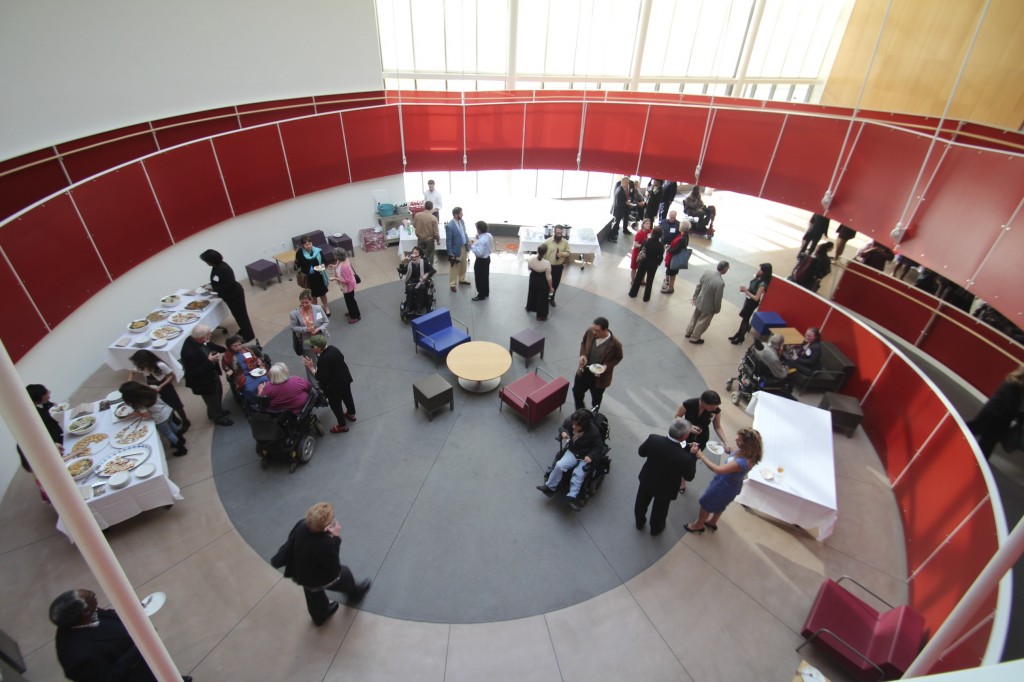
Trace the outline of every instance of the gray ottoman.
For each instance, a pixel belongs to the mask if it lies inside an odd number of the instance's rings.
[[[530,359],[534,356],[539,354],[543,360],[544,355],[545,337],[542,333],[531,329],[525,329],[513,334],[510,338],[510,342],[509,347],[510,353],[517,353],[524,357],[526,366],[528,367]]]
[[[251,287],[254,283],[254,280],[261,283],[266,290],[267,281],[271,281],[276,277],[279,283],[281,282],[281,274],[277,263],[265,259],[261,259],[245,266],[246,271]]]
[[[858,400],[852,397],[833,392],[826,392],[818,407],[830,411],[833,429],[843,429],[847,431],[847,436],[851,438],[863,419],[863,413]]]
[[[428,413],[428,420],[432,421],[433,413],[447,405],[454,411],[454,394],[453,387],[443,378],[437,374],[433,374],[417,381],[413,384],[414,400],[415,407],[424,407]]]

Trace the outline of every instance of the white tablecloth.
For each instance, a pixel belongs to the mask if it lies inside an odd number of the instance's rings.
[[[599,263],[602,255],[596,232],[590,228],[574,228],[570,230],[569,246],[573,256],[579,256],[585,254],[593,254],[593,264]],[[525,252],[535,252],[540,244],[546,241],[543,228],[528,226],[521,226],[519,230],[519,257],[521,261],[525,257]]]
[[[145,511],[174,504],[176,500],[182,500],[179,487],[170,480],[164,450],[154,422],[146,420],[151,432],[147,438],[134,445],[146,444],[153,450],[144,463],[152,463],[156,468],[156,472],[145,479],[139,479],[132,471],[129,485],[115,491],[106,486],[99,495],[86,501],[101,530],[119,523]],[[113,409],[98,411],[98,406],[94,405],[97,409],[94,413],[98,422],[92,433],[105,433],[112,438],[118,431],[131,423],[132,419],[114,422]],[[98,465],[117,451],[109,438],[104,448],[91,455]],[[78,482],[79,487],[91,486],[110,479],[93,474],[88,479]],[[67,434],[67,427],[65,423],[65,452],[69,452],[79,438]],[[56,528],[64,534],[68,532],[59,518]],[[69,422],[70,411],[65,411],[65,422]]]
[[[227,305],[219,297],[186,296],[183,289],[176,292],[181,298],[177,307],[172,309],[162,307],[158,299],[151,310],[143,312],[135,318],[125,319],[125,327],[134,319],[141,319],[154,310],[164,310],[183,311],[190,301],[203,299],[210,300],[211,304],[201,311],[193,311],[199,313],[200,317],[195,323],[182,326],[183,333],[171,341],[163,349],[155,349],[150,346],[144,347],[153,353],[170,367],[179,382],[183,377],[183,369],[179,360],[181,346],[195,325],[202,323],[214,329],[228,314]],[[130,360],[131,355],[139,349],[133,342],[138,336],[147,335],[152,329],[169,323],[165,321],[158,323],[151,323],[144,331],[137,334],[129,332],[126,327],[123,332],[106,350],[105,362],[111,369],[135,369]],[[129,344],[123,347],[116,345],[121,339],[129,339]]]
[[[838,517],[834,456],[830,412],[764,392],[758,392],[753,395],[747,410],[754,415],[753,427],[760,432],[764,446],[763,462],[750,471],[737,502],[786,522],[808,529],[817,529],[817,539],[822,542],[831,535]],[[775,472],[772,480],[765,479],[761,470]],[[781,480],[777,471],[780,466],[784,469]]]
[[[418,245],[418,239],[412,230],[410,225],[408,231],[404,228],[400,228],[398,257],[400,261],[413,247]],[[439,244],[435,246],[435,251],[446,251],[446,232],[444,224],[439,224],[438,228],[439,234]]]

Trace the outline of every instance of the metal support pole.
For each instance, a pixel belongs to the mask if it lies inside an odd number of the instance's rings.
[[[67,470],[26,391],[5,346],[0,341],[0,412],[40,481],[94,576],[113,605],[132,638],[159,682],[181,682],[181,676],[149,618],[145,613],[133,588]]]
[[[646,42],[647,30],[651,14],[653,0],[642,0],[640,11],[638,30],[635,45],[630,82],[627,89],[633,91],[637,91],[641,72],[643,57],[643,53]]]

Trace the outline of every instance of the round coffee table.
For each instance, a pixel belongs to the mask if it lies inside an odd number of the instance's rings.
[[[499,344],[483,341],[470,341],[454,348],[447,354],[447,367],[458,379],[461,386],[468,391],[481,393],[491,391],[499,385],[501,376],[510,368],[512,360],[509,351]]]

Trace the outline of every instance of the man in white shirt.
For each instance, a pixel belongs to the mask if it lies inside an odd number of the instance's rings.
[[[439,219],[440,214],[440,210],[442,207],[442,198],[440,192],[435,189],[435,181],[431,179],[427,182],[428,188],[424,193],[424,201],[430,201],[433,205],[432,213],[434,217]]]
[[[474,273],[477,290],[477,296],[473,297],[472,301],[483,301],[489,297],[489,275],[490,257],[494,249],[494,241],[492,235],[488,231],[488,224],[484,221],[477,221],[476,226],[479,236],[471,242],[471,248],[475,257],[474,266]]]

